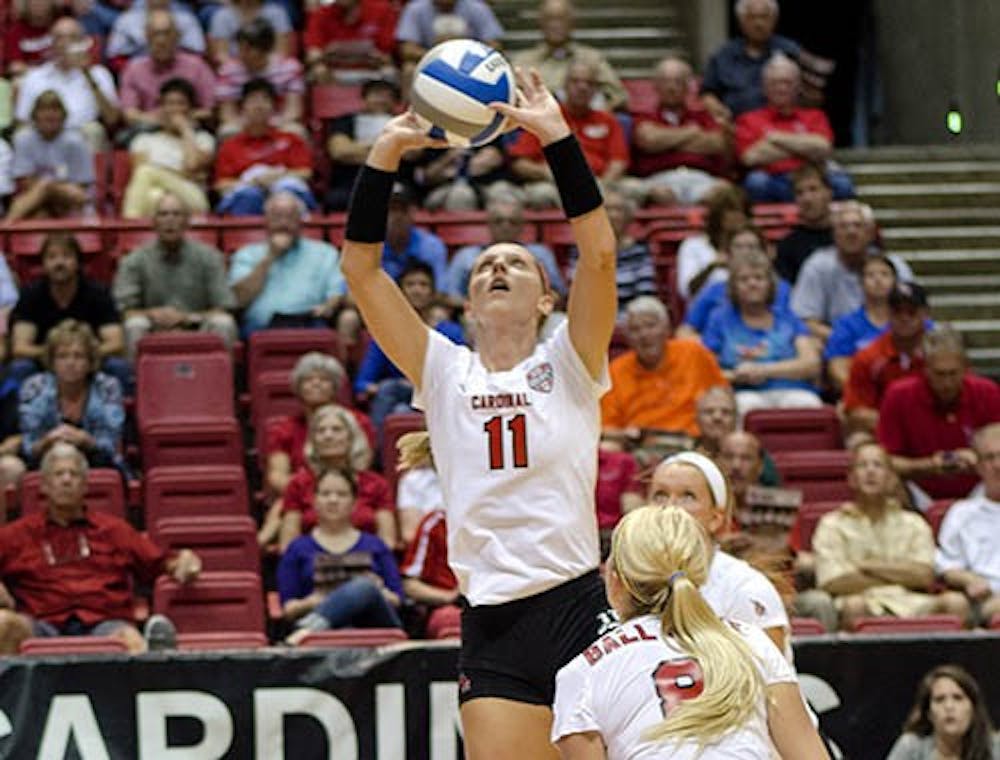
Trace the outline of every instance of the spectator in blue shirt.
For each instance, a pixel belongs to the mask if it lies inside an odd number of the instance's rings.
[[[356,482],[350,470],[333,468],[322,472],[317,478],[314,504],[318,523],[310,533],[296,538],[286,549],[277,569],[277,584],[285,619],[296,622],[296,630],[287,639],[288,644],[297,644],[311,632],[342,627],[403,627],[397,612],[404,596],[400,574],[391,550],[375,535],[353,527],[351,519],[356,493]]]
[[[805,324],[792,311],[775,309],[777,281],[770,259],[763,253],[749,253],[732,262],[729,283],[730,302],[713,314],[702,337],[703,343],[715,353],[727,379],[732,383],[741,417],[755,408],[785,408],[822,406],[822,401],[810,382],[819,375],[820,363],[819,351]]]
[[[306,210],[301,200],[291,193],[279,192],[269,197],[265,205],[266,241],[245,246],[234,253],[230,266],[229,279],[238,307],[244,309],[242,330],[245,335],[269,326],[324,326],[341,304],[345,291],[338,250],[327,243],[301,236],[301,226]]]
[[[884,331],[888,324],[890,312],[888,299],[898,279],[894,263],[886,256],[880,253],[870,254],[862,265],[861,278],[864,303],[856,310],[838,318],[833,322],[831,334],[826,343],[823,356],[831,382],[838,392],[842,390],[849,377],[851,358]]]
[[[497,197],[486,205],[487,221],[491,244],[513,242],[521,242],[524,225],[524,205],[514,197]],[[461,248],[455,253],[448,264],[443,291],[448,297],[453,306],[461,309],[468,294],[468,282],[475,260],[486,246],[469,245]],[[566,286],[554,254],[548,246],[538,243],[522,243],[545,269],[552,289],[562,297],[566,295]]]
[[[354,386],[357,396],[362,400],[369,400],[369,414],[380,436],[384,418],[392,413],[410,411],[413,387],[375,342],[371,340],[357,373]],[[432,270],[426,263],[415,261],[409,264],[397,279],[400,288],[409,303],[427,324],[457,344],[464,344],[462,327],[454,321],[440,318],[440,310],[436,307]]]
[[[730,124],[737,115],[766,106],[762,82],[762,71],[765,63],[776,53],[782,53],[796,60],[801,52],[799,44],[788,38],[774,34],[779,12],[777,0],[737,0],[735,10],[741,33],[739,37],[729,40],[709,58],[702,83],[702,96],[705,107],[721,122]]]
[[[416,201],[413,192],[401,183],[396,183],[391,194],[387,219],[386,237],[382,257],[382,266],[393,279],[397,280],[409,263],[415,260],[425,262],[433,271],[435,289],[443,290],[446,279],[447,249],[443,241],[432,233],[414,225],[414,213],[416,209]]]
[[[683,323],[677,330],[677,337],[696,337],[704,332],[713,313],[729,301],[728,284],[729,275],[727,266],[717,267],[719,278],[702,287],[688,306]],[[724,235],[721,250],[722,256],[730,262],[747,253],[762,253],[770,255],[771,248],[761,232],[751,225]],[[788,309],[791,295],[791,285],[779,276],[774,306],[779,309]]]

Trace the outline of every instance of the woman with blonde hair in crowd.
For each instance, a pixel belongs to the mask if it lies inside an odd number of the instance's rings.
[[[775,748],[782,757],[810,760],[828,757],[801,699],[795,673],[782,654],[758,627],[719,619],[698,589],[708,580],[711,542],[695,518],[679,507],[646,506],[628,514],[614,531],[606,575],[607,597],[622,620],[622,626],[600,638],[557,674],[552,737],[564,760],[630,759],[671,757],[676,760],[736,757],[771,760]]]
[[[398,538],[394,503],[386,480],[379,474],[369,469],[372,459],[370,447],[359,425],[349,410],[334,404],[329,404],[315,409],[309,420],[309,433],[306,452],[306,462],[289,480],[282,497],[282,512],[279,544],[283,552],[293,539],[312,528],[316,522],[314,503],[317,473],[327,469],[340,468],[350,470],[356,478],[356,497],[350,522],[357,528],[376,534],[391,549],[396,549]]]

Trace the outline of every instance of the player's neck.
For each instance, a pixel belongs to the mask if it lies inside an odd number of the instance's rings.
[[[477,349],[483,366],[491,372],[508,371],[533,353],[537,343],[537,333],[533,330],[527,330],[523,324],[487,326],[480,324],[477,328]]]

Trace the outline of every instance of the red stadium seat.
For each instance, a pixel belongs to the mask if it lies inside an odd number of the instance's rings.
[[[936,541],[943,521],[948,511],[955,502],[955,500],[949,499],[941,499],[933,502],[925,513],[925,517],[930,524]]]
[[[125,643],[120,639],[109,636],[56,636],[54,637],[33,637],[22,641],[19,647],[19,654],[30,656],[49,656],[73,654],[116,654],[128,652]]]
[[[1000,630],[1000,613],[998,613],[993,616],[989,622],[989,628],[992,630]]]
[[[136,416],[141,431],[153,423],[190,418],[211,420],[235,418],[232,358],[225,352],[193,352],[163,354],[147,353],[140,355],[136,363],[137,386],[140,390],[136,403]]]
[[[264,633],[264,611],[262,587],[259,575],[246,572],[217,572],[203,573],[191,584],[181,585],[168,576],[161,576],[155,583],[153,595],[153,610],[170,618],[180,633],[243,631]]]
[[[835,409],[831,406],[827,405],[816,409],[759,409],[750,411],[745,417],[744,428],[758,437],[766,450],[770,452],[785,451],[807,451],[841,449],[843,444],[840,422]]]
[[[166,331],[162,332],[151,333],[140,339],[137,348],[137,355],[141,357],[146,354],[176,354],[199,353],[226,353],[225,344],[220,336],[207,333],[197,333],[186,331]]]
[[[132,168],[132,160],[128,150],[115,150],[111,157],[110,196],[109,201],[113,213],[120,212],[125,191],[131,176]]]
[[[6,225],[6,254],[11,267],[22,285],[42,276],[41,248],[48,234],[59,232],[73,235],[81,249],[85,273],[103,283],[110,283],[113,272],[113,262],[106,250],[103,228],[96,219],[78,219],[30,220]]]
[[[146,525],[154,526],[161,520],[172,518],[194,518],[228,516],[246,517],[249,513],[248,487],[242,465],[202,465],[201,466],[159,467],[148,469],[144,480]]]
[[[312,632],[302,639],[299,646],[307,648],[328,648],[373,647],[384,646],[409,640],[407,634],[402,629],[394,628],[345,628]]]
[[[356,85],[347,85],[330,84],[313,86],[310,91],[310,114],[315,125],[319,127],[323,121],[332,119],[359,111],[363,105],[360,87]]]
[[[109,236],[113,237],[112,248],[116,258],[121,258],[134,250],[155,240],[156,234],[148,222],[143,221],[125,226],[126,220],[116,223],[124,225],[116,229],[109,230]],[[203,226],[191,225],[186,233],[187,237],[213,247],[218,247],[218,230],[213,226]]]
[[[206,420],[202,418],[190,419],[179,418],[168,422],[155,422],[144,426],[140,432],[142,461],[145,469],[165,466],[242,465],[244,457],[244,449],[239,425],[234,418]]]
[[[851,628],[852,632],[879,634],[953,632],[962,631],[964,627],[962,619],[955,615],[937,614],[933,615],[910,617],[892,617],[888,616],[872,617],[862,617],[855,619]]]
[[[236,251],[246,245],[265,242],[267,238],[266,228],[263,218],[256,217],[249,223],[246,217],[241,217],[239,221],[232,224],[228,223],[221,228],[220,237],[221,248],[228,258]]]
[[[249,383],[262,372],[280,370],[288,371],[292,370],[300,357],[307,352],[316,351],[328,354],[340,359],[341,352],[337,334],[333,330],[322,328],[295,328],[259,330],[250,336],[247,363]]]
[[[851,498],[852,492],[847,480],[850,457],[850,452],[843,450],[827,450],[823,451],[776,451],[771,455],[782,477],[782,483],[785,488],[800,490],[803,494],[803,501],[825,501]]]
[[[113,515],[124,519],[126,515],[126,499],[121,474],[117,470],[109,468],[89,469],[87,489],[85,500],[89,509]],[[20,488],[20,501],[22,515],[32,514],[43,509],[45,504],[45,498],[41,491],[42,474],[36,470],[25,474],[22,478]]]
[[[811,542],[816,527],[820,519],[826,514],[833,511],[842,505],[844,501],[813,501],[804,503],[800,506],[798,517],[791,530],[794,535],[794,541],[801,550],[810,551],[812,546]]]
[[[820,635],[826,634],[827,632],[822,623],[818,620],[813,618],[793,617],[790,621],[792,633],[793,637],[798,637]]]
[[[452,252],[459,248],[469,245],[487,245],[490,241],[490,233],[485,221],[460,224],[451,223],[435,225],[434,231],[438,236]]]
[[[260,433],[266,426],[268,421],[276,417],[296,415],[302,411],[302,403],[292,390],[290,382],[290,370],[277,370],[262,372],[250,378],[250,395],[251,425]],[[351,409],[355,406],[350,380],[345,374],[343,383],[337,394],[336,402]]]
[[[155,520],[147,520],[151,538],[160,546],[169,550],[190,549],[198,555],[205,571],[246,571],[260,574],[260,552],[258,544],[256,522],[247,515],[228,515],[187,515],[180,517],[160,517]]]
[[[177,639],[178,650],[187,651],[218,651],[244,649],[256,649],[268,646],[268,639],[263,633],[247,631],[214,631],[212,632],[195,632],[178,634]]]
[[[416,412],[390,414],[383,420],[381,462],[384,476],[388,482],[392,494],[396,493],[398,453],[396,447],[397,440],[407,433],[426,429],[426,423],[423,413]]]

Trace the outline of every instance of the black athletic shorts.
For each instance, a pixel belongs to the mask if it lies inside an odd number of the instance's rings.
[[[593,642],[611,620],[603,582],[595,570],[575,579],[533,596],[498,605],[464,606],[462,610],[462,645],[459,660],[459,702],[484,697],[500,697],[526,703],[544,705],[553,704],[556,672]]]

